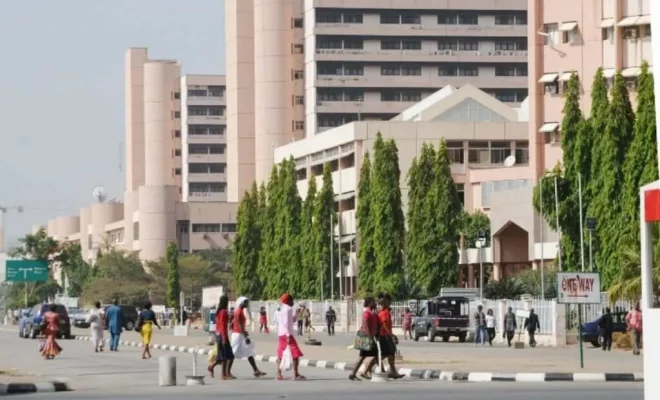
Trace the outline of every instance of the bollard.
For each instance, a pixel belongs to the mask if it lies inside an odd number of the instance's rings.
[[[176,357],[168,356],[160,356],[159,359],[159,386],[176,386]]]
[[[197,375],[197,356],[199,352],[199,347],[196,347],[193,356],[193,375],[186,376],[187,380],[186,385],[189,386],[195,386],[204,385],[204,375]]]
[[[380,343],[376,340],[376,344],[378,352],[378,357],[379,363],[378,361],[377,371],[372,371],[372,376],[371,383],[385,383],[389,381],[389,375],[387,372],[383,373],[383,369],[381,352]]]

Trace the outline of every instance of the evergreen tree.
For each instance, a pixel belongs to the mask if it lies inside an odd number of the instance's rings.
[[[363,295],[374,293],[375,257],[373,243],[373,228],[370,221],[371,207],[371,163],[368,151],[364,156],[360,170],[358,186],[357,222],[358,240],[358,291]]]
[[[615,78],[611,93],[611,99],[607,117],[605,132],[599,144],[603,147],[600,162],[608,168],[602,168],[602,184],[594,196],[592,206],[593,216],[597,218],[597,236],[600,244],[596,259],[596,266],[601,272],[603,286],[608,287],[610,283],[616,276],[617,267],[613,256],[619,243],[622,226],[622,198],[620,188],[621,182],[624,182],[623,169],[624,159],[631,142],[634,126],[634,116],[624,78],[619,71]]]
[[[331,233],[331,219],[332,221],[332,233],[337,222],[335,211],[335,206],[331,164],[325,163],[323,170],[323,184],[316,198],[314,209],[314,222],[313,237],[315,242],[316,264],[316,270],[321,272],[316,274],[316,279],[314,287],[316,298],[327,297],[322,295],[321,288],[323,288],[323,294],[330,294],[331,283],[330,279],[336,281],[335,275],[337,270],[331,263],[330,237]],[[337,258],[332,248],[333,255],[332,260],[335,265],[337,264]],[[335,274],[331,275],[332,270]]]
[[[428,296],[438,295],[442,287],[454,287],[457,281],[459,258],[458,247],[458,234],[460,226],[461,206],[455,184],[452,177],[450,167],[451,162],[447,152],[446,141],[442,138],[434,163],[434,181],[425,202],[425,208],[428,216],[423,231],[427,232],[428,242],[427,248],[429,261],[425,266],[425,270],[420,271],[418,283]]]
[[[315,238],[314,225],[314,215],[317,190],[315,177],[310,176],[308,183],[308,190],[302,207],[301,222],[301,247],[302,269],[299,276],[300,280],[300,292],[295,294],[300,298],[320,298],[319,288],[316,284],[318,280],[318,276],[320,272]]]
[[[250,192],[247,192],[240,203],[237,214],[237,233],[232,248],[232,263],[236,293],[254,299],[261,299],[261,286],[258,271],[260,244],[261,238],[259,228],[259,192],[256,182],[254,182]]]
[[[592,143],[591,156],[590,179],[585,181],[587,189],[590,207],[594,198],[602,186],[604,169],[602,168],[603,148],[601,141],[605,133],[609,108],[609,101],[607,85],[607,81],[603,73],[603,69],[599,68],[596,73],[592,86],[591,97],[590,125],[593,138]]]
[[[379,132],[374,147],[374,161],[371,184],[371,202],[370,222],[374,230],[374,248],[376,264],[376,270],[374,286],[376,291],[397,294],[403,280],[403,252],[405,240],[405,224],[401,201],[400,176],[398,150],[393,140],[384,141]]]
[[[168,266],[166,294],[166,302],[168,307],[171,308],[179,309],[180,291],[178,256],[178,250],[176,244],[173,242],[169,242],[167,249],[167,255],[166,255]]]
[[[434,169],[436,162],[436,152],[432,145],[423,143],[419,157],[414,158],[408,174],[408,184],[409,188],[408,197],[406,250],[406,271],[411,281],[420,284],[428,279],[428,271],[434,270],[432,254],[434,250],[430,248],[429,233],[424,229],[428,227],[428,220],[432,217],[428,213],[429,209],[425,205],[426,199],[429,194],[434,183]]]
[[[623,171],[625,182],[624,190],[623,209],[621,215],[624,219],[624,234],[630,236],[629,241],[639,244],[639,220],[640,216],[639,203],[639,188],[658,179],[657,160],[656,120],[653,76],[650,72],[648,62],[644,61],[642,65],[642,71],[638,79],[636,120],[634,127],[634,136],[626,156]]]
[[[261,233],[261,248],[259,258],[259,266],[258,271],[263,283],[263,299],[270,299],[277,298],[280,293],[273,294],[273,287],[269,283],[274,273],[275,265],[275,253],[276,246],[275,233],[275,220],[280,200],[280,195],[279,166],[273,166],[270,179],[267,185],[262,184],[259,195],[260,211],[260,216],[259,221]],[[277,288],[277,292],[281,292],[281,288]]]

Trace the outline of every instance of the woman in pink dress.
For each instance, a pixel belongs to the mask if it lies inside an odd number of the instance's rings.
[[[404,339],[411,339],[413,338],[412,329],[412,323],[413,315],[409,307],[406,307],[402,316],[403,322]]]
[[[56,311],[57,309],[55,304],[50,304],[48,310],[44,315],[43,318],[45,326],[44,330],[46,337],[46,341],[41,355],[47,360],[52,359],[62,351],[61,347],[56,343],[56,336],[59,331],[60,317]]]

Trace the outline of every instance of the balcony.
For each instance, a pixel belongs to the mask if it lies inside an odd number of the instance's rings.
[[[467,83],[481,89],[499,89],[503,88],[518,89],[526,89],[528,86],[528,78],[524,76],[507,77],[503,77],[491,75],[469,76],[437,76],[437,74],[430,76],[384,76],[376,74],[372,74],[361,76],[339,76],[319,75],[316,80],[316,87],[369,88],[393,88],[398,87],[426,89],[433,88],[442,88],[448,85],[459,87]]]
[[[315,61],[329,61],[336,62],[340,61],[371,62],[405,62],[410,63],[415,62],[434,63],[527,63],[528,51],[506,51],[502,50],[480,51],[471,50],[467,51],[427,49],[419,50],[370,50],[362,49],[358,50],[348,49],[339,49],[335,50],[323,49],[316,49]]]
[[[227,197],[226,192],[212,192],[214,193],[206,192],[191,192],[188,196],[188,202],[223,202],[227,201]]]
[[[226,135],[190,135],[190,133],[187,137],[187,142],[191,144],[224,144],[227,142]]]
[[[226,173],[188,173],[188,182],[226,182]]]
[[[526,37],[528,33],[528,29],[527,25],[448,25],[428,24],[410,25],[412,24],[388,24],[372,23],[354,24],[332,23],[318,23],[314,29],[314,35],[368,36],[401,37],[445,37],[449,36],[464,37]]]
[[[192,115],[188,114],[186,117],[186,123],[191,124],[219,125],[226,125],[226,115],[222,115],[218,116],[214,115]]]
[[[317,102],[316,113],[353,113],[358,112],[367,114],[376,113],[386,113],[399,114],[416,103],[417,102],[387,101],[372,101],[355,102],[353,101],[323,101]]]
[[[186,100],[186,105],[190,105],[211,106],[226,105],[226,97],[222,96],[223,97],[199,96],[189,96]]]
[[[226,154],[188,154],[187,162],[192,163],[227,163],[227,158]]]

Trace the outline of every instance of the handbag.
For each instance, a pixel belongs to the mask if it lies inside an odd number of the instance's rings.
[[[141,318],[140,317],[135,325],[134,329],[136,332],[140,333],[142,328],[143,323]]]
[[[372,351],[375,347],[375,343],[372,337],[364,332],[365,331],[361,330],[356,333],[355,338],[354,349],[362,351]]]

